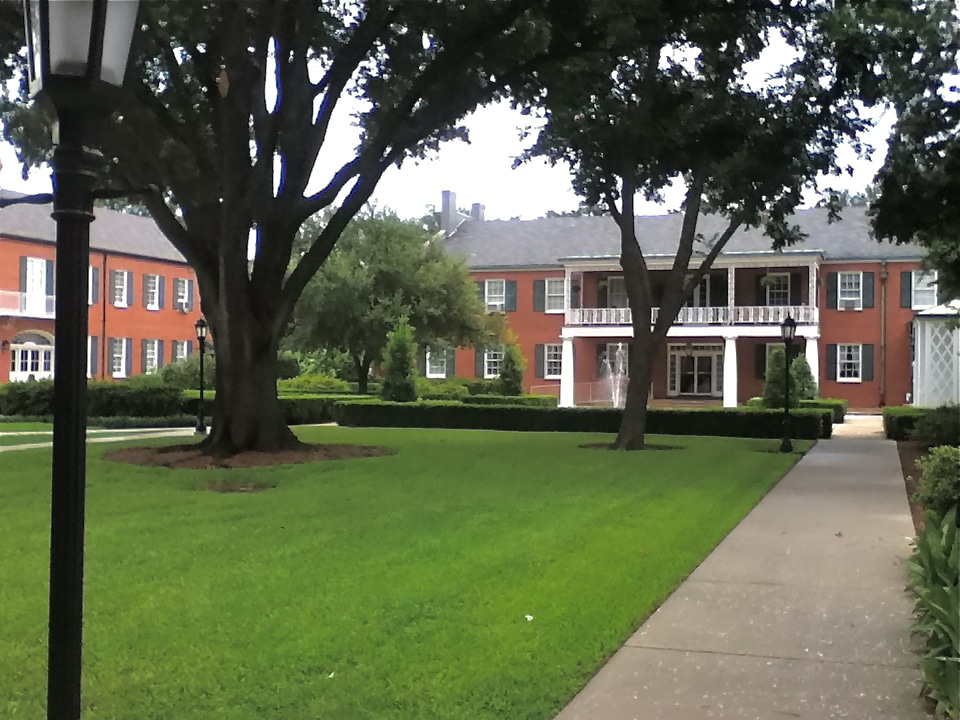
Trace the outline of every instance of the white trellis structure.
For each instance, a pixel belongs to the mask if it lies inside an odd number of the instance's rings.
[[[914,405],[923,406],[937,406],[945,404],[960,404],[960,330],[957,326],[960,319],[960,301],[954,301],[946,305],[942,305],[919,312],[914,319],[915,360],[913,369]]]

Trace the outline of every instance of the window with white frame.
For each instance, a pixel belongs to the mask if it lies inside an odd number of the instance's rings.
[[[486,348],[484,351],[484,377],[488,379],[499,377],[504,354],[503,346],[494,348]]]
[[[933,271],[914,270],[912,280],[912,288],[911,309],[923,309],[935,306],[937,303],[937,273]]]
[[[129,273],[125,271],[112,271],[112,298],[114,307],[127,307],[128,287]]]
[[[790,304],[790,277],[789,273],[774,273],[772,274],[767,274],[765,279],[767,306],[786,306]]]
[[[607,306],[613,308],[624,308],[629,307],[629,303],[624,276],[613,276],[608,279]]]
[[[174,340],[173,343],[173,360],[182,360],[188,357],[189,353],[189,345],[188,341]]]
[[[111,373],[114,378],[122,378],[126,377],[127,352],[127,344],[124,338],[112,338],[110,341],[110,363]]]
[[[154,274],[148,274],[144,276],[144,289],[146,308],[149,310],[159,310],[159,276]]]
[[[554,312],[563,312],[565,308],[565,280],[562,278],[554,278],[545,280],[545,311],[549,313]]]
[[[143,350],[144,351],[143,366],[145,372],[155,372],[159,366],[159,341],[155,339],[148,339],[144,341]]]
[[[489,279],[485,281],[485,305],[487,311],[503,311],[505,307],[505,298],[506,289],[505,280],[501,279]]]
[[[861,364],[862,352],[862,346],[859,344],[838,344],[837,349],[837,378],[839,382],[860,382],[862,378],[862,368]]]
[[[175,278],[174,284],[175,298],[175,308],[185,310],[189,309],[191,304],[189,294],[190,285],[187,279]]]
[[[548,379],[557,379],[561,377],[562,365],[562,344],[545,344],[544,349],[544,377]]]
[[[426,352],[426,377],[431,378],[445,378],[447,375],[447,366],[446,349],[439,347],[429,347]]]
[[[847,309],[862,309],[862,272],[838,272],[838,308]]]

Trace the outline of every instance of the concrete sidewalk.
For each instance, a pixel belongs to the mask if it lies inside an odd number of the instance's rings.
[[[133,429],[126,432],[122,431],[117,433],[103,436],[87,434],[87,444],[115,442],[130,440],[148,439],[174,437],[191,437],[195,435],[195,431],[191,428],[174,428],[170,429]],[[52,448],[52,439],[42,442],[26,443],[14,445],[0,445],[0,452],[44,448]],[[8,433],[12,435],[16,433]]]
[[[913,530],[895,443],[880,436],[876,419],[856,419],[831,440],[819,442],[624,645],[560,714],[557,720],[695,720],[701,718],[776,719],[929,720],[919,696],[918,656],[912,649],[908,631],[913,603],[905,588],[907,571],[902,560],[909,555]]]

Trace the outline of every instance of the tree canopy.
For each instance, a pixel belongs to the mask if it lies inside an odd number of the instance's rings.
[[[355,219],[347,227],[336,247],[319,272],[307,285],[296,308],[290,334],[290,345],[303,350],[326,348],[348,352],[353,360],[363,393],[371,363],[380,360],[390,332],[402,318],[407,318],[415,333],[414,340],[419,344],[448,344],[452,346],[483,343],[498,331],[487,315],[463,262],[447,253],[442,240],[427,233],[415,221],[405,222],[392,215],[379,214]]]
[[[162,232],[196,270],[202,305],[219,357],[214,427],[205,447],[218,454],[248,449],[268,450],[297,444],[283,420],[275,392],[277,346],[303,289],[325,261],[349,221],[367,201],[387,167],[424,155],[446,140],[465,136],[457,122],[473,109],[534,80],[539,70],[583,51],[589,38],[588,4],[526,0],[472,0],[468,3],[376,0],[313,3],[282,0],[213,1],[173,0],[140,4],[140,23],[125,90],[112,119],[90,138],[103,152],[102,182],[114,188],[158,188],[139,196]],[[24,162],[37,163],[50,156],[49,114],[43,103],[26,104],[23,83],[0,104],[4,135],[14,141]],[[10,32],[2,40],[8,69],[23,71],[25,57],[18,3],[0,3],[0,25]],[[329,132],[337,116],[353,113],[359,132],[358,145],[345,163],[317,167],[318,158],[337,156]],[[302,254],[293,257],[294,240],[303,221],[326,209],[330,218]],[[247,246],[251,232],[256,236],[256,256],[248,267]]]

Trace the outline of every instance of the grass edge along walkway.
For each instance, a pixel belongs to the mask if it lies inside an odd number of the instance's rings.
[[[583,443],[609,441],[610,436],[444,430],[312,428],[300,430],[305,440],[387,445],[397,452],[388,457],[246,470],[177,471],[127,467],[101,460],[105,447],[89,446],[84,718],[282,719],[291,718],[551,718],[588,681],[605,660],[767,492],[798,458],[775,453],[777,441],[651,436],[651,441],[685,448],[624,454],[577,447]],[[48,504],[46,458],[27,451],[7,454],[0,490],[0,525],[9,529],[6,551],[0,558],[0,678],[0,715],[32,717],[43,715]],[[262,493],[214,493],[203,489],[209,481],[243,482],[252,478],[275,487]]]

